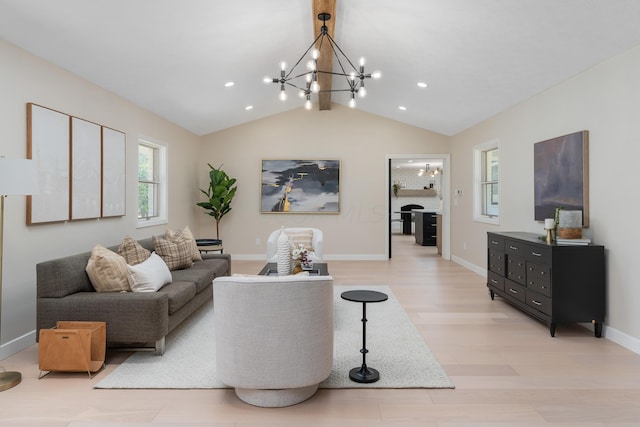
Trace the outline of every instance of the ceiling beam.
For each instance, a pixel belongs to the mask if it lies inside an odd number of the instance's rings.
[[[312,0],[313,6],[313,17],[314,38],[320,34],[322,23],[318,18],[318,14],[323,13],[330,13],[331,19],[326,22],[328,29],[328,33],[333,39],[336,19],[336,0]],[[321,90],[319,94],[319,110],[330,110],[331,101],[332,75],[330,74],[318,73],[318,80]],[[322,47],[316,46],[320,51],[320,55],[317,62],[317,66],[319,70],[333,70],[333,53],[329,44],[325,42]]]

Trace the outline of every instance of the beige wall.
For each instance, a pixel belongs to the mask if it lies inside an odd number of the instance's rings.
[[[635,176],[640,158],[640,140],[638,126],[640,109],[640,47],[639,46],[551,89],[454,137],[452,145],[453,173],[452,192],[459,188],[464,190],[462,197],[455,197],[452,206],[452,253],[455,259],[471,267],[484,268],[486,263],[486,230],[518,230],[542,233],[542,224],[534,220],[533,167],[533,143],[543,140],[586,129],[590,134],[589,148],[590,164],[590,228],[584,231],[596,243],[606,245],[608,287],[607,302],[606,336],[640,352],[640,288],[636,271],[639,199]],[[472,222],[472,152],[473,146],[493,139],[500,140],[500,226],[494,226]]]
[[[282,226],[314,226],[322,229],[325,236],[324,252],[327,259],[383,259],[387,240],[385,232],[386,169],[385,156],[390,154],[449,153],[448,137],[335,104],[330,111],[307,111],[302,108],[204,136],[199,166],[202,189],[207,185],[208,162],[217,167],[222,164],[227,174],[238,179],[238,192],[232,204],[232,212],[221,221],[221,237],[224,241],[225,250],[239,257],[263,259],[265,252],[265,241],[271,231]],[[288,159],[337,159],[341,160],[340,215],[260,214],[260,168],[262,159]],[[202,211],[199,229],[213,236],[215,232],[214,222]]]
[[[184,190],[197,188],[197,172],[193,167],[193,160],[197,157],[199,146],[198,137],[92,84],[0,40],[0,155],[13,158],[26,158],[26,103],[31,102],[126,132],[127,144],[127,200],[127,215],[122,218],[83,221],[26,227],[26,198],[22,196],[10,196],[5,201],[2,319],[2,348],[0,359],[33,342],[36,316],[35,266],[38,262],[88,250],[96,243],[107,245],[117,244],[126,233],[136,238],[164,232],[165,226],[136,230],[137,154],[137,140],[140,135],[168,144],[170,189],[169,226],[178,227],[195,222],[195,210],[191,208],[197,195],[195,190]]]

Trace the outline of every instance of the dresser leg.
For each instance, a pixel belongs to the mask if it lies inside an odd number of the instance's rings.
[[[556,328],[556,323],[551,323],[550,326],[550,333],[551,337],[553,337],[555,336]]]
[[[494,300],[495,296],[495,294],[493,290],[489,289],[489,292],[491,300]]]
[[[594,322],[594,334],[596,338],[601,338],[602,334],[602,326],[603,328],[602,322]]]

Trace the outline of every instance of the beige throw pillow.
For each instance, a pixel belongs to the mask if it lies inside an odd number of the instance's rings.
[[[175,237],[182,238],[187,241],[190,253],[193,261],[198,261],[203,260],[194,237],[191,231],[187,225],[182,229],[174,232],[170,229],[166,229],[165,234],[166,239],[173,242]]]
[[[192,258],[186,240],[174,236],[174,240],[173,242],[158,236],[153,236],[153,240],[156,253],[160,256],[167,265],[170,270],[176,270],[192,267]]]
[[[127,235],[123,240],[120,245],[117,252],[125,259],[128,265],[136,265],[141,263],[147,260],[150,256],[151,252],[142,246],[134,239]]]
[[[286,233],[290,240],[297,249],[301,243],[308,252],[313,252],[312,240],[313,238],[313,230],[310,229],[300,230],[285,229],[285,233]]]
[[[130,291],[130,279],[126,261],[122,256],[100,245],[95,245],[86,267],[86,271],[96,292],[125,292]]]

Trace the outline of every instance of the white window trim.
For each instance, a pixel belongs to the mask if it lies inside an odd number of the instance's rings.
[[[168,153],[168,148],[166,144],[151,140],[150,138],[140,137],[138,140],[138,145],[145,145],[159,149],[158,170],[159,185],[158,196],[158,208],[159,212],[157,217],[146,219],[137,218],[137,223],[137,228],[142,228],[165,224],[168,224]],[[138,197],[140,193],[136,190],[136,217],[137,217]],[[138,180],[139,172],[137,169],[136,182],[136,189]]]
[[[474,182],[473,186],[474,190],[473,209],[473,220],[476,222],[480,222],[490,224],[499,225],[499,215],[495,216],[491,216],[482,214],[482,198],[483,198],[481,182],[482,182],[482,153],[495,148],[500,149],[498,138],[473,147],[473,172]]]

